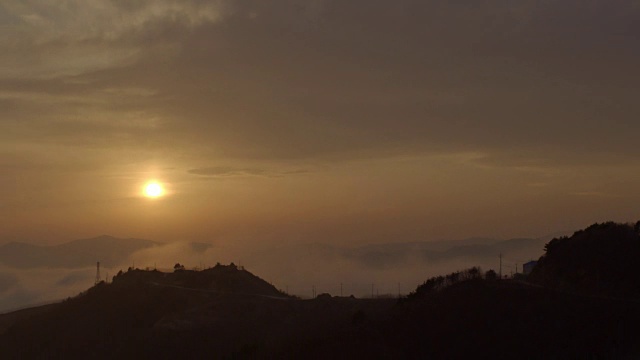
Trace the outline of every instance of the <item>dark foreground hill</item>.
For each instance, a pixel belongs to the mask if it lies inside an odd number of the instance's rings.
[[[134,270],[117,276],[111,284],[99,284],[78,297],[42,309],[0,316],[0,322],[5,324],[6,331],[0,334],[0,359],[22,358],[110,358],[225,358],[376,358],[431,359],[484,358],[493,359],[638,358],[640,354],[640,327],[640,302],[576,295],[510,280],[486,280],[476,274],[440,288],[417,292],[404,300],[339,298],[324,294],[312,300],[302,300],[287,296],[257,277],[234,266],[219,266],[203,271],[179,271],[172,273]]]
[[[27,312],[21,317],[9,313],[0,317],[13,316],[12,323],[0,338],[0,358],[131,358],[135,357],[180,358],[220,358],[255,356],[291,353],[302,354],[312,344],[327,342],[331,345],[348,338],[343,336],[368,317],[377,318],[393,306],[394,300],[366,301],[349,298],[333,299],[324,295],[312,301],[299,300],[282,293],[270,284],[246,271],[230,265],[199,271],[180,270],[173,273],[134,270],[118,275],[111,284],[101,283],[79,296],[38,312]]]
[[[573,292],[589,295],[640,299],[640,277],[637,267],[640,256],[640,222],[634,224],[620,224],[612,222],[591,225],[586,229],[575,232],[572,236],[552,239],[545,247],[545,253],[540,259],[530,276],[529,281],[543,286],[557,289],[563,291]]]
[[[527,283],[510,280],[468,280],[451,286],[441,291],[408,301],[398,306],[391,327],[399,330],[388,335],[397,337],[391,341],[396,347],[407,350],[407,356],[414,358],[458,359],[475,358],[498,359],[640,359],[640,330],[637,325],[640,320],[640,303],[626,300],[616,300],[570,294],[531,285]]]

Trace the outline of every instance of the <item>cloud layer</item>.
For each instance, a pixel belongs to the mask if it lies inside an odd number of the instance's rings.
[[[414,241],[446,237],[539,235],[608,219],[628,221],[640,211],[638,134],[640,130],[638,97],[640,10],[637,1],[518,0],[456,1],[373,0],[366,3],[333,0],[219,1],[8,1],[0,4],[0,180],[0,239],[28,238],[39,233],[45,242],[52,227],[72,238],[110,233],[164,240],[219,240],[230,234],[250,242],[347,241]],[[141,201],[138,188],[149,179],[161,180],[170,189],[168,199],[150,204]]]
[[[607,152],[629,155],[638,113],[633,78],[638,52],[634,40],[639,34],[637,5],[632,1],[578,3],[549,1],[450,3],[373,1],[365,7],[339,1],[271,2],[268,6],[260,2],[70,1],[63,6],[45,2],[9,2],[3,5],[4,44],[10,48],[2,57],[6,92],[0,98],[16,111],[13,117],[33,119],[40,107],[41,123],[30,127],[70,145],[71,138],[102,135],[121,145],[133,146],[144,137],[150,149],[165,146],[190,146],[210,155],[271,159],[380,156],[402,153],[481,150],[499,153],[507,149],[553,162],[558,152]]]

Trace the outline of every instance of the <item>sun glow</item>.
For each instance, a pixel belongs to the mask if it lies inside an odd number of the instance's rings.
[[[161,184],[157,182],[148,182],[144,187],[144,195],[151,198],[157,198],[163,195],[164,195],[165,192]]]

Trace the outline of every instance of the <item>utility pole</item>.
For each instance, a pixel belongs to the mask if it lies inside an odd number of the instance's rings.
[[[343,283],[340,283],[340,296],[343,297]]]
[[[402,297],[401,296],[401,293],[400,282],[398,282],[398,298]]]
[[[101,281],[100,270],[100,263],[98,260],[97,264],[97,268],[95,281],[95,285],[96,285]]]
[[[371,298],[374,298],[374,285],[376,284],[372,283],[371,286]]]
[[[499,257],[500,261],[499,270],[499,276],[502,281],[502,253],[500,253]]]

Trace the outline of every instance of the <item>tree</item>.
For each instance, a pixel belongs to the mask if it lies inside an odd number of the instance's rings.
[[[181,263],[176,263],[174,266],[174,271],[178,271],[183,270],[185,269],[184,265],[179,264]]]
[[[467,276],[468,274],[468,279],[476,279],[481,278],[481,269],[478,267],[473,267],[467,270],[466,269]]]
[[[488,270],[485,274],[485,279],[488,280],[496,280],[498,279],[498,275],[497,274],[494,270],[490,269],[492,270]]]

